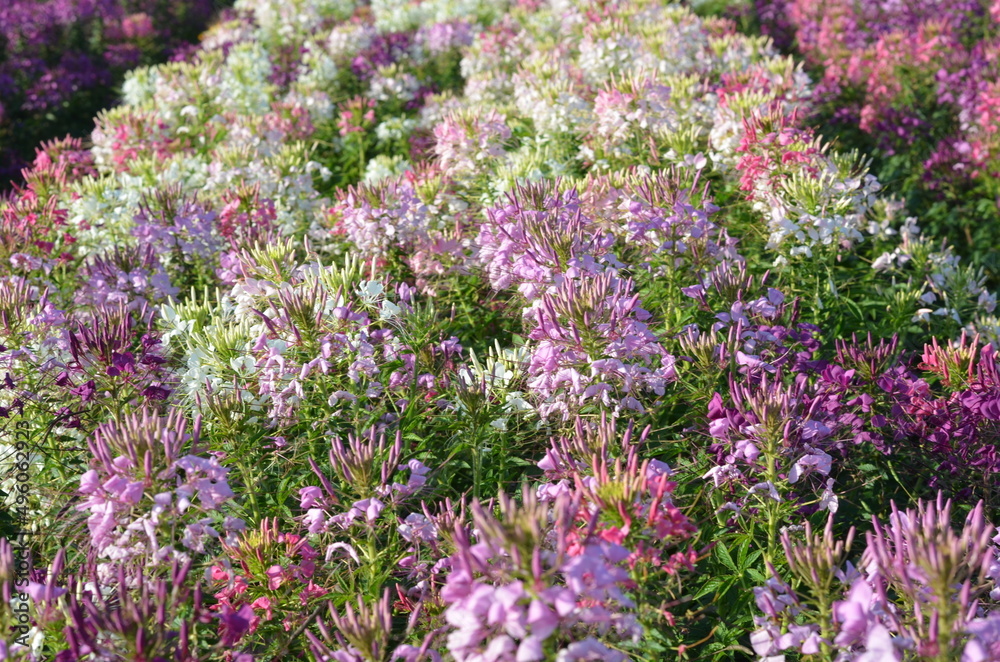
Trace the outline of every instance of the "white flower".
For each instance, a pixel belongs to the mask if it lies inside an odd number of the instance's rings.
[[[404,139],[410,135],[417,124],[416,120],[404,117],[394,117],[388,118],[378,125],[375,130],[376,139],[381,143],[387,143]]]
[[[702,170],[707,164],[707,160],[703,153],[699,152],[695,155],[687,154],[684,158],[684,166],[692,167],[696,170]]]
[[[36,626],[30,629],[27,635],[27,639],[31,649],[33,658],[38,660],[44,645],[45,633]]]
[[[987,313],[993,313],[997,305],[997,294],[988,292],[989,291],[983,290],[979,295],[977,303],[979,307]]]
[[[363,181],[369,184],[373,184],[385,179],[395,177],[405,172],[412,170],[411,164],[405,159],[397,155],[393,157],[385,155],[378,155],[367,163]]]
[[[890,269],[898,256],[897,252],[885,252],[872,263],[872,268],[876,271],[881,271]]]
[[[234,357],[230,359],[229,364],[233,371],[239,373],[253,373],[256,369],[256,360],[251,356],[244,355],[239,357]]]
[[[506,395],[506,402],[504,406],[504,410],[510,412],[523,412],[532,411],[533,407],[523,398],[523,394],[519,391],[513,391]]]
[[[363,300],[366,304],[374,304],[376,300],[384,294],[384,287],[382,283],[377,281],[368,281],[360,284],[356,292]]]
[[[826,486],[821,496],[819,503],[819,510],[827,510],[831,513],[836,513],[839,506],[839,499],[833,491],[832,488],[834,481],[832,478],[827,480]]]
[[[221,72],[221,80],[216,88],[217,92],[215,102],[224,108],[246,115],[263,115],[269,111],[274,87],[268,82],[273,68],[267,52],[261,44],[256,42],[244,42],[235,45],[229,53],[225,64]]]
[[[401,308],[395,304],[385,299],[382,303],[380,314],[380,319],[385,320],[389,320],[398,316],[401,312]]]
[[[770,481],[765,481],[757,484],[750,488],[748,492],[750,494],[764,494],[771,499],[780,502],[782,499],[775,487]]]

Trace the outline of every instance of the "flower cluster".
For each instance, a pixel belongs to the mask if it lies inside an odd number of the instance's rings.
[[[850,435],[850,429],[844,430],[843,406],[837,398],[809,392],[802,380],[793,386],[783,387],[764,376],[756,388],[733,383],[731,393],[735,407],[726,408],[718,392],[708,406],[709,433],[718,443],[712,447],[721,462],[703,477],[711,480],[716,488],[727,486],[734,498],[732,504],[738,510],[747,504],[785,500],[778,488],[786,484],[797,492],[814,482],[823,492],[819,499],[819,508],[836,510],[836,498],[830,490],[834,453],[841,456],[845,450],[842,435]]]
[[[220,465],[217,458],[208,459],[183,452],[198,441],[197,426],[191,435],[186,434],[183,415],[176,410],[164,418],[146,410],[123,421],[120,425],[104,424],[98,427],[88,445],[96,466],[80,477],[79,493],[85,497],[77,508],[88,513],[87,524],[93,548],[98,555],[119,563],[140,561],[154,564],[205,552],[206,541],[222,537],[213,524],[220,524],[212,517],[233,494],[227,482],[228,469]],[[229,517],[221,527],[228,534],[244,527],[241,520]]]
[[[747,652],[844,660],[995,659],[1000,548],[991,525],[1000,510],[1000,331],[988,260],[965,262],[927,210],[887,198],[875,176],[887,155],[845,152],[822,125],[837,76],[863,76],[880,105],[861,131],[875,131],[908,92],[902,63],[941,66],[943,82],[978,38],[956,17],[882,3],[870,18],[918,16],[920,40],[906,41],[902,18],[873,52],[882,60],[814,81],[797,61],[780,54],[743,13],[711,18],[656,1],[240,0],[201,40],[172,63],[134,68],[122,83],[123,106],[100,113],[89,141],[69,139],[42,144],[22,186],[0,201],[0,656],[26,662],[115,660],[391,662],[696,659],[735,660]],[[988,172],[993,85],[957,90],[973,146]],[[160,24],[153,14],[121,22],[125,39],[150,40]],[[859,563],[851,551],[851,527],[868,541]],[[982,80],[993,71],[991,49],[982,46]],[[788,2],[821,14],[842,5]],[[834,50],[832,26],[816,39]]]
[[[901,181],[901,194],[909,203],[909,212],[961,247],[961,252],[981,260],[987,257],[979,246],[996,242],[991,227],[997,216],[993,178],[997,169],[997,92],[996,79],[997,21],[985,3],[956,0],[896,4],[877,2],[816,2],[812,0],[763,0],[756,3],[764,32],[793,43],[819,80],[815,89],[828,135],[835,135],[848,145],[872,151],[877,158],[879,177]],[[996,283],[995,265],[990,278]]]
[[[501,519],[496,519],[475,502],[470,510],[480,540],[473,542],[464,526],[458,525],[452,536],[458,551],[451,559],[451,569],[440,595],[448,606],[444,618],[453,629],[448,638],[448,649],[457,660],[547,660],[546,649],[558,648],[557,660],[579,660],[598,653],[616,661],[626,659],[591,637],[574,635],[574,629],[605,634],[613,631],[616,637],[627,639],[641,635],[641,630],[626,610],[635,605],[623,590],[629,576],[619,565],[629,553],[619,545],[602,541],[581,544],[571,553],[567,548],[567,528],[572,525],[575,507],[567,496],[550,504],[536,500],[528,493],[519,506],[501,494]],[[542,547],[548,537],[554,538],[555,550]],[[571,642],[560,647],[559,640]]]
[[[832,514],[822,537],[806,529],[806,539],[800,542],[787,533],[781,539],[792,572],[803,584],[799,592],[775,575],[754,591],[757,605],[765,615],[756,619],[761,627],[751,637],[756,654],[766,657],[791,649],[807,654],[835,654],[844,659],[932,659],[942,654],[961,651],[963,659],[989,660],[998,642],[995,613],[998,542],[996,528],[985,522],[981,502],[968,516],[960,531],[953,530],[950,519],[952,503],[939,497],[935,502],[919,502],[918,508],[900,512],[894,505],[887,523],[873,520],[873,531],[868,533],[859,571],[845,558],[855,533],[852,527],[845,542],[833,540]]]
[[[607,272],[592,278],[566,279],[551,292],[544,294],[533,311],[536,325],[528,335],[536,344],[528,363],[528,388],[544,400],[538,411],[543,417],[560,410],[564,419],[569,418],[571,411],[592,400],[623,409],[643,411],[644,407],[636,397],[642,390],[663,396],[667,384],[675,379],[674,359],[659,342],[646,323],[652,315],[640,307],[633,282]]]
[[[371,528],[376,520],[387,507],[394,507],[420,490],[426,482],[429,468],[416,459],[410,460],[403,470],[408,472],[405,484],[392,479],[404,479],[401,475],[393,475],[398,471],[402,450],[401,438],[398,433],[392,446],[386,449],[385,436],[378,436],[374,428],[365,436],[349,436],[347,446],[339,439],[332,440],[328,458],[342,488],[337,489],[315,463],[311,464],[323,487],[311,486],[300,489],[300,505],[306,512],[304,521],[311,534],[332,530],[350,530],[356,523]],[[346,495],[365,498],[354,501],[346,511],[337,507]],[[340,543],[353,558],[358,556],[350,546]]]
[[[542,185],[524,185],[507,194],[505,203],[488,210],[488,222],[481,224],[478,239],[480,261],[484,263],[491,285],[500,290],[516,285],[518,290],[529,302],[537,300],[546,289],[559,283],[562,277],[573,277],[582,273],[597,274],[604,270],[602,262],[615,238],[603,231],[583,212],[578,192],[573,189],[562,193]]]

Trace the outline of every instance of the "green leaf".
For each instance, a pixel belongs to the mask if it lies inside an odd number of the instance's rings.
[[[750,538],[746,537],[740,544],[738,549],[736,563],[741,568],[745,568],[747,556],[750,544]]]
[[[720,578],[716,577],[709,580],[694,597],[695,600],[717,591],[725,582]]]
[[[716,546],[716,556],[720,562],[734,573],[738,573],[738,569],[731,556],[730,551],[721,543]]]
[[[745,557],[745,562],[740,564],[740,568],[742,571],[746,571],[752,568],[758,559],[760,559],[763,555],[763,550],[756,550]]]

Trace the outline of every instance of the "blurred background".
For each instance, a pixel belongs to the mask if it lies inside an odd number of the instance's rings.
[[[94,129],[94,117],[100,109],[115,105],[124,73],[138,66],[186,58],[194,51],[199,37],[219,11],[232,4],[230,0],[3,0],[0,4],[0,192],[7,191],[20,180],[20,170],[33,160],[36,148],[42,142],[67,136],[84,137]]]

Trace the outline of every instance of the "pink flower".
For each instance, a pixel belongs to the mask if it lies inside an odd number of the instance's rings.
[[[840,630],[833,642],[839,646],[851,646],[861,641],[868,632],[871,626],[877,624],[877,620],[872,611],[874,593],[867,580],[860,577],[853,582],[846,600],[835,603],[834,608],[834,613],[840,625]]]
[[[268,578],[268,588],[271,590],[277,590],[286,579],[286,571],[279,565],[273,565],[267,569],[265,573]]]
[[[272,603],[269,597],[263,596],[253,601],[250,606],[256,610],[264,610],[264,620],[270,620],[273,616]]]
[[[300,499],[300,507],[304,509],[310,509],[319,501],[323,499],[323,493],[321,488],[314,486],[310,486],[299,489]]]
[[[625,662],[628,658],[623,653],[610,649],[592,637],[571,644],[559,652],[556,658],[557,662]]]
[[[26,591],[33,601],[38,602],[44,602],[56,599],[68,592],[67,589],[54,586],[50,584],[41,584],[29,581]]]
[[[132,40],[145,38],[151,36],[154,31],[152,20],[146,13],[138,13],[127,16],[122,22],[122,29],[126,38]]]

